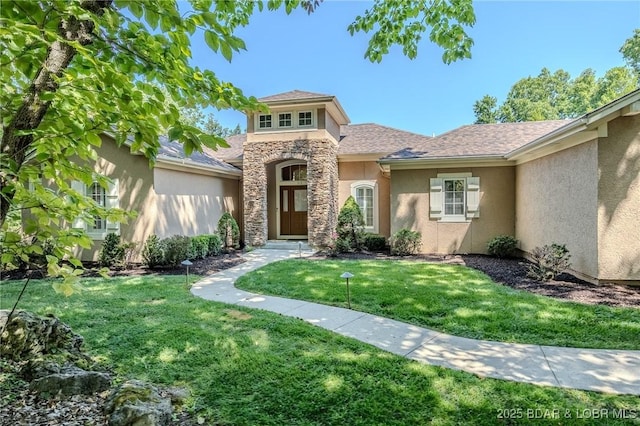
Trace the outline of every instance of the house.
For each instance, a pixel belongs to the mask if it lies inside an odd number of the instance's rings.
[[[535,247],[555,242],[567,245],[572,255],[572,268],[577,275],[595,281],[640,281],[640,89],[577,119],[464,126],[433,138],[375,124],[352,124],[337,97],[296,90],[259,99],[270,107],[269,113],[248,114],[246,134],[228,137],[229,147],[184,157],[179,146],[165,141],[155,169],[141,166],[146,160],[112,144],[105,153],[99,153],[105,163],[96,169],[118,179],[120,207],[142,212],[134,222],[120,227],[123,238],[141,242],[152,233],[165,236],[177,233],[187,235],[212,232],[221,213],[229,210],[242,226],[245,244],[259,247],[270,240],[302,239],[319,248],[330,243],[336,224],[338,211],[348,196],[353,195],[363,211],[367,231],[389,236],[405,227],[421,232],[424,253],[485,253],[488,240],[500,234],[515,235],[525,256]]]

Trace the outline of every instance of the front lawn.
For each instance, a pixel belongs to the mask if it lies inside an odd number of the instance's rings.
[[[387,317],[459,336],[477,339],[573,347],[621,349],[640,349],[640,309],[594,306],[562,301],[517,290],[495,283],[483,273],[465,266],[394,260],[320,260],[294,259],[270,264],[240,278],[236,283],[237,287],[249,291],[346,307],[346,284],[340,276],[345,270],[355,275],[350,281],[352,309]]]
[[[411,424],[464,425],[516,424],[545,415],[552,416],[553,424],[584,424],[584,413],[630,410],[637,408],[637,397],[606,395],[598,393],[551,388],[491,379],[480,379],[470,374],[417,363],[311,325],[299,320],[267,312],[206,301],[192,296],[184,286],[184,277],[144,277],[82,280],[86,290],[69,298],[55,294],[48,281],[32,281],[20,307],[41,314],[55,314],[83,336],[90,354],[118,372],[118,380],[136,378],[160,384],[188,387],[192,396],[186,408],[208,424],[225,425],[407,425]],[[21,282],[1,283],[0,308],[10,308],[21,287]],[[620,420],[611,418],[602,420],[601,424],[638,424],[637,419]],[[11,398],[3,396],[0,404],[10,404]]]

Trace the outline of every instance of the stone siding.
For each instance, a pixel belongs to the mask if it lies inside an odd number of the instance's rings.
[[[266,164],[295,159],[307,161],[308,218],[308,240],[310,245],[320,247],[328,245],[337,223],[338,205],[338,186],[337,143],[329,139],[258,142],[245,142],[244,147],[243,163],[244,179],[244,205],[245,243],[254,246],[261,246],[266,243],[268,234],[267,207],[267,187]]]

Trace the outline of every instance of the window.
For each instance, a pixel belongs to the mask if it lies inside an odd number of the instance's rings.
[[[281,181],[307,181],[307,166],[303,164],[298,165],[294,165],[283,167],[281,170]]]
[[[95,182],[87,186],[81,182],[75,181],[71,182],[71,187],[77,192],[85,195],[93,200],[100,206],[111,209],[119,207],[119,199],[118,192],[119,188],[117,179],[112,179],[106,188]],[[89,236],[95,240],[100,240],[105,238],[108,233],[119,233],[119,223],[111,221],[104,217],[95,216],[90,220],[84,221],[89,218],[85,216],[76,218],[72,224],[72,228],[85,230]]]
[[[279,113],[278,116],[278,126],[281,127],[292,127],[292,113]]]
[[[298,126],[301,127],[307,127],[312,125],[312,112],[310,111],[306,111],[304,112],[299,112],[298,115]]]
[[[267,129],[272,128],[272,118],[271,114],[266,114],[262,115],[259,115],[259,128],[262,129]]]
[[[351,193],[362,212],[366,231],[378,232],[377,196],[377,186],[375,181],[359,181],[361,182],[356,182],[351,185]]]
[[[479,177],[472,177],[470,173],[466,173],[452,174],[445,173],[437,175],[439,177],[430,179],[430,218],[453,222],[466,220],[479,217],[479,200],[480,196],[479,187]]]

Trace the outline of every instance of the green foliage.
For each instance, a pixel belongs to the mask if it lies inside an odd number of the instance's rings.
[[[552,244],[534,248],[531,253],[532,263],[529,268],[528,275],[532,278],[538,281],[548,281],[556,278],[561,273],[570,267],[570,256],[569,251],[564,244],[562,245],[554,243]]]
[[[640,86],[640,29],[636,28],[632,36],[624,42],[623,46],[619,50],[626,62],[628,67],[629,67],[634,71],[639,84]]]
[[[486,95],[483,98],[475,102],[473,107],[473,111],[476,118],[475,124],[483,124],[496,123],[498,120],[497,102],[497,98],[492,96]]]
[[[413,60],[418,54],[418,45],[423,35],[429,28],[429,40],[444,49],[442,61],[448,64],[459,59],[470,58],[473,41],[465,32],[465,27],[470,27],[474,25],[476,20],[471,0],[446,0],[435,2],[409,2],[401,0],[375,0],[373,6],[365,11],[364,15],[356,17],[355,21],[349,25],[348,29],[352,36],[355,32],[373,33],[364,56],[373,62],[381,62],[384,55],[388,54],[391,47],[397,45],[401,47],[403,54]]]
[[[208,256],[209,250],[209,237],[205,235],[200,236],[190,237],[190,243],[189,250],[187,258],[192,260],[197,259],[203,259]]]
[[[207,238],[207,256],[217,256],[221,254],[222,250],[222,240],[218,234],[208,234],[208,235],[203,236]]]
[[[338,215],[336,233],[337,231],[337,251],[344,252],[362,249],[363,245],[364,225],[364,221],[362,213],[354,197],[350,195],[345,202]]]
[[[125,248],[121,244],[119,235],[114,233],[108,233],[103,242],[102,247],[99,253],[98,260],[100,266],[111,268],[117,265],[123,265],[125,258]]]
[[[500,235],[491,239],[487,244],[487,251],[489,255],[494,256],[500,258],[504,258],[514,256],[518,241],[513,236],[505,235]]]
[[[164,257],[163,262],[164,266],[172,267],[176,267],[180,266],[181,262],[189,258],[189,252],[191,245],[191,239],[186,236],[175,235],[161,241],[164,246]]]
[[[386,246],[386,238],[382,235],[371,233],[365,233],[363,236],[363,245],[367,250],[372,251],[380,251],[385,250]]]
[[[222,242],[222,246],[227,250],[239,247],[239,234],[240,234],[238,225],[235,219],[229,212],[225,212],[220,218],[218,222],[217,230]]]
[[[415,254],[420,250],[422,244],[421,239],[422,237],[420,231],[414,231],[404,228],[397,232],[390,238],[391,254],[396,255],[403,256]]]
[[[142,256],[143,264],[152,269],[163,265],[165,256],[164,251],[164,245],[158,237],[158,236],[154,234],[149,236],[144,244],[142,252]]]

